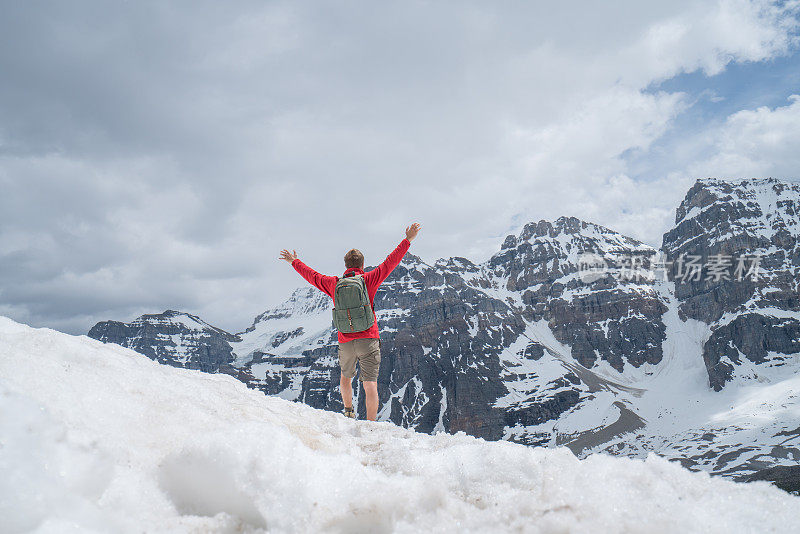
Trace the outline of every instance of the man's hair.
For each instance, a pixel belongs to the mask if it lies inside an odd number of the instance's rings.
[[[346,268],[363,268],[364,264],[364,257],[362,253],[357,249],[352,249],[344,255],[344,260]]]

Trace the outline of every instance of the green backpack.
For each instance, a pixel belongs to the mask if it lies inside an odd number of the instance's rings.
[[[340,278],[336,283],[333,314],[333,323],[339,332],[346,333],[360,332],[368,329],[375,323],[375,316],[369,298],[363,275]]]

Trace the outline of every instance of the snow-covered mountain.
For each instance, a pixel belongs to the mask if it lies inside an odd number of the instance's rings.
[[[782,182],[772,178],[733,183],[719,180],[701,180],[691,189],[677,210],[675,227],[664,235],[663,248],[674,259],[682,254],[707,258],[730,258],[730,278],[705,277],[676,284],[675,295],[679,302],[681,315],[701,321],[709,326],[709,337],[704,346],[703,355],[712,388],[718,391],[732,381],[748,383],[753,380],[768,380],[798,372],[800,356],[800,184]],[[735,276],[737,266],[750,271],[755,261],[757,276]]]
[[[699,180],[678,208],[675,227],[666,233],[661,251],[608,229],[573,217],[527,224],[518,235],[508,236],[497,254],[481,265],[456,256],[429,264],[409,252],[375,297],[384,354],[379,378],[380,418],[425,433],[461,431],[491,440],[503,439],[531,445],[567,446],[580,457],[599,451],[644,458],[650,451],[712,473],[740,477],[777,465],[796,465],[800,457],[800,403],[793,392],[800,386],[800,305],[798,293],[800,186],[771,179],[736,181]],[[330,322],[330,299],[312,287],[299,288],[286,303],[259,316],[251,327],[227,341],[218,352],[218,372],[228,373],[263,392],[328,410],[340,411],[336,338]],[[152,357],[142,346],[161,346],[159,354],[167,354],[158,325],[163,316],[144,316],[128,330],[100,322],[89,336],[134,348]],[[186,351],[177,351],[171,364],[186,367]],[[196,327],[199,336],[208,335],[205,328]]]
[[[100,340],[125,339],[125,345],[157,361],[171,365],[210,372],[217,372],[222,364],[233,362],[234,356],[230,343],[235,341],[239,338],[206,323],[196,316],[172,310],[168,310],[161,314],[150,314],[144,315],[129,323],[110,321],[97,324],[89,332],[89,336]]]
[[[689,533],[780,532],[800,523],[800,499],[762,482],[744,484],[692,472],[656,456],[635,460],[598,455],[579,461],[565,448],[545,449],[437,432],[432,437],[387,423],[359,421],[259,393],[229,376],[163,366],[128,349],[45,329],[34,329],[0,317],[0,514],[3,532],[519,532],[685,532]]]

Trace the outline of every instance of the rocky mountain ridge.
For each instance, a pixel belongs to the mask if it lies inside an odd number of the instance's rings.
[[[798,306],[798,216],[800,189],[796,184],[770,179],[736,181],[699,179],[676,211],[676,225],[665,234],[661,251],[600,226],[571,217],[526,224],[518,235],[507,236],[499,252],[480,265],[458,256],[429,264],[409,253],[380,289],[375,300],[382,341],[382,364],[378,381],[382,408],[378,417],[425,433],[461,431],[488,439],[505,439],[532,445],[566,445],[580,456],[599,451],[639,457],[651,451],[682,461],[688,467],[738,477],[800,458],[800,408],[789,387],[800,369],[800,310]],[[132,323],[100,322],[90,332],[90,337],[127,346],[166,364],[231,374],[260,391],[325,409],[339,410],[337,344],[330,318],[331,299],[311,286],[299,288],[285,303],[258,316],[250,327],[235,336],[209,326],[193,316],[171,312],[141,317]],[[685,275],[699,260],[710,272]],[[737,280],[738,257],[744,256],[744,268]],[[754,278],[754,257],[760,260]]]

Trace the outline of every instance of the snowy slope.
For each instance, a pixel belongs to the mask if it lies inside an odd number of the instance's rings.
[[[703,355],[711,385],[717,392],[730,383],[742,384],[769,381],[775,376],[785,375],[787,370],[800,371],[797,355],[800,351],[800,214],[800,184],[768,178],[731,181],[710,178],[697,181],[676,211],[676,226],[664,235],[663,250],[674,260],[681,256],[723,260],[731,264],[724,277],[706,276],[698,280],[676,280],[675,295],[680,302],[680,313],[709,325],[710,334],[704,345]],[[748,275],[755,263],[757,267],[753,276]]]
[[[800,458],[800,404],[796,393],[800,388],[800,375],[789,368],[782,373],[776,372],[767,380],[733,383],[718,393],[708,387],[708,378],[702,358],[702,347],[709,334],[708,325],[692,319],[680,320],[675,300],[670,294],[669,283],[660,283],[659,288],[668,304],[668,310],[663,319],[667,327],[667,338],[664,343],[664,360],[655,366],[643,366],[639,375],[629,373],[631,389],[616,389],[614,398],[629,407],[644,423],[629,433],[586,449],[581,453],[605,452],[643,458],[651,452],[679,461],[685,466],[721,475],[741,476],[775,465],[796,465]],[[561,425],[570,418],[563,417],[557,424]]]
[[[256,317],[252,326],[237,336],[242,340],[231,344],[237,357],[235,365],[243,365],[257,352],[283,356],[297,354],[310,345],[328,342],[331,335],[331,318],[332,300],[326,295],[315,288],[306,286],[296,289],[287,301],[277,307],[267,311]]]
[[[564,444],[581,457],[600,452],[643,458],[652,452],[677,461],[690,468],[738,478],[775,465],[796,465],[800,458],[800,402],[796,393],[800,388],[800,375],[790,366],[774,370],[768,379],[763,372],[761,381],[735,382],[719,393],[710,389],[702,355],[703,346],[709,335],[709,325],[689,318],[680,318],[671,282],[658,282],[653,286],[668,307],[662,319],[668,332],[663,344],[664,358],[657,364],[645,364],[637,368],[627,365],[622,374],[610,369],[586,369],[570,361],[570,348],[559,343],[543,320],[530,326],[525,334],[546,348],[544,356],[527,364],[524,391],[517,395],[521,402],[535,402],[538,396],[550,398],[564,390],[578,391],[574,404],[557,418],[534,424],[509,427],[504,438],[524,442],[535,442],[537,437],[549,437],[538,442],[552,446]],[[550,387],[564,372],[568,368],[581,383],[560,383],[560,389]],[[505,351],[505,359],[514,352]]]
[[[313,287],[303,287],[295,290],[288,300],[280,305],[257,316],[251,326],[237,336],[238,340],[230,344],[236,359],[226,371],[254,387],[288,400],[296,400],[301,396],[303,381],[316,372],[313,367],[322,360],[334,363],[330,355],[309,354],[315,347],[331,353],[329,346],[336,341],[332,328],[331,314],[332,302],[328,296]]]
[[[466,532],[505,531],[552,532],[780,532],[800,522],[800,500],[764,483],[741,484],[688,471],[654,456],[642,461],[596,455],[580,462],[566,449],[531,448],[506,442],[488,442],[463,435],[423,435],[386,423],[359,422],[253,391],[231,377],[160,365],[131,350],[45,329],[33,329],[0,317],[0,513],[5,531],[222,532],[397,531]]]

